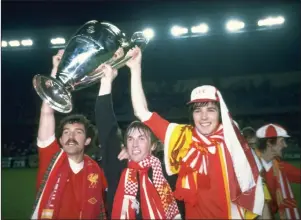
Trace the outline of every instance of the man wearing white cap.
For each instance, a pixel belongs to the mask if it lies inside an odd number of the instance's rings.
[[[170,175],[178,174],[178,178],[176,186],[175,195],[178,200],[184,200],[185,206],[185,219],[244,219],[247,212],[252,213],[254,218],[256,215],[261,215],[264,203],[264,198],[261,180],[257,167],[249,147],[241,144],[237,136],[240,135],[231,118],[227,108],[219,91],[214,86],[203,86],[195,88],[191,94],[191,100],[189,104],[193,125],[186,125],[170,123],[155,113],[149,111],[147,105],[146,99],[143,91],[141,79],[141,50],[135,49],[128,53],[134,57],[127,64],[131,70],[131,90],[132,102],[135,114],[138,118],[151,128],[154,133],[164,144],[164,156],[166,172]]]
[[[257,220],[262,219],[272,219],[272,214],[270,204],[271,200],[271,196],[266,184],[265,177],[265,170],[263,166],[263,164],[260,158],[260,153],[258,149],[258,139],[256,136],[256,131],[251,127],[246,127],[241,130],[241,132],[248,145],[252,150],[253,155],[255,159],[258,169],[263,180],[263,186],[264,192],[265,202],[262,215],[261,216],[257,218]]]
[[[290,184],[291,183],[301,183],[301,170],[285,162],[279,160],[282,156],[282,150],[287,147],[285,139],[286,138],[290,137],[287,132],[284,128],[278,125],[274,124],[269,124],[259,128],[256,132],[256,136],[259,138],[258,149],[260,153],[261,160],[265,170],[265,177],[267,185],[272,197],[271,208],[274,215],[278,210],[281,219],[300,219],[300,215],[297,206]]]

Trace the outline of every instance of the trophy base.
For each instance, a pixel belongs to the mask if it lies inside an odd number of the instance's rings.
[[[59,112],[64,113],[68,113],[72,111],[72,98],[70,93],[65,88],[58,80],[54,78],[41,75],[35,75],[33,79],[33,85],[37,93],[43,101],[47,102],[50,106],[50,107]]]

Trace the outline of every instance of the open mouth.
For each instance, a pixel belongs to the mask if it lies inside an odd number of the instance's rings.
[[[203,127],[208,127],[212,124],[209,122],[205,122],[207,123],[201,123],[199,124]]]
[[[76,142],[70,141],[71,142],[67,142],[66,145],[69,146],[76,146],[78,144]]]
[[[139,150],[133,150],[132,153],[134,155],[138,155],[142,152]]]

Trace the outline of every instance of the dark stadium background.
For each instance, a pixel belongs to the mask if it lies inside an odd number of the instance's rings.
[[[30,152],[35,146],[36,135],[41,101],[32,87],[32,79],[35,74],[50,74],[52,57],[58,49],[49,48],[48,43],[52,35],[60,34],[68,38],[80,25],[92,19],[109,21],[115,24],[130,35],[135,31],[147,27],[153,27],[155,36],[143,54],[143,77],[150,109],[159,112],[168,119],[178,122],[187,122],[185,103],[189,100],[190,92],[195,86],[210,83],[219,88],[235,120],[239,122],[240,128],[251,125],[256,128],[266,122],[278,123],[286,127],[293,138],[288,142],[292,148],[300,152],[300,98],[301,74],[300,1],[268,1],[264,3],[259,1],[216,1],[210,3],[203,1],[69,1],[3,1],[1,7],[1,39],[19,39],[33,36],[34,46],[29,49],[2,48],[1,55],[1,115],[2,128],[1,137],[2,145],[10,146],[14,143],[16,154],[21,153],[20,146]],[[18,219],[29,217],[34,197],[36,168],[4,168],[2,172],[2,217]],[[128,90],[129,80],[128,68],[122,68],[114,86],[114,105],[122,128],[134,119]],[[94,102],[98,91],[99,83],[89,88],[73,93],[75,112],[82,113],[94,121]],[[206,36],[176,39],[169,35],[169,27],[176,24],[190,26],[202,20],[209,21],[211,30]],[[258,18],[276,14],[284,15],[286,20],[282,28],[259,31],[255,28]],[[224,31],[224,22],[232,16],[237,16],[247,23],[245,33],[231,34]],[[300,195],[300,185],[293,185],[295,195]],[[291,160],[293,164],[300,167],[300,162]],[[58,120],[65,115],[56,114]],[[297,199],[300,208],[300,197]]]

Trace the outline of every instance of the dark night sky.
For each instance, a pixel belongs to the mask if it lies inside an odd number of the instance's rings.
[[[147,1],[89,1],[1,1],[1,15],[2,37],[5,37],[6,31],[38,30],[42,28],[50,29],[57,26],[79,26],[91,19],[104,20],[117,23],[121,21],[153,25],[154,29],[160,24],[167,32],[171,24],[180,22],[192,23],[202,18],[210,19],[215,21],[214,25],[221,28],[224,21],[231,15],[237,15],[248,20],[255,20],[259,17],[271,14],[284,14],[288,22],[279,30],[256,32],[251,32],[235,35],[220,34],[201,38],[191,38],[178,40],[172,39],[159,39],[162,33],[158,33],[158,39],[151,43],[145,52],[143,64],[145,79],[153,79],[160,80],[172,77],[179,79],[193,78],[202,74],[202,77],[235,75],[261,73],[261,74],[270,73],[300,71],[301,26],[300,11],[300,1],[266,1],[262,3],[258,1],[231,1],[226,4],[221,1],[209,4],[204,1]],[[55,50],[45,49],[34,49],[36,50],[12,51],[2,51],[1,58],[2,120],[2,124],[11,125],[18,123],[19,111],[28,112],[24,115],[37,115],[35,121],[38,116],[39,100],[32,87],[31,80],[36,73],[45,74],[51,70],[51,56],[55,54]],[[126,73],[118,79],[122,81],[127,80]],[[20,111],[19,106],[23,106]]]

